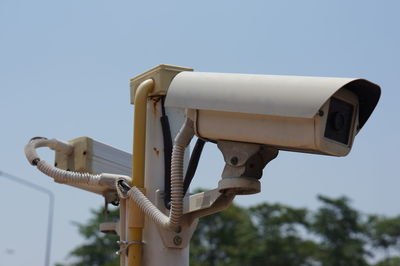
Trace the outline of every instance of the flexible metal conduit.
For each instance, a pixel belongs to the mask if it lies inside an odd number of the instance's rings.
[[[43,147],[48,147],[53,150],[62,152],[68,155],[73,152],[73,146],[69,144],[56,139],[49,139],[42,137],[37,137],[32,139],[25,147],[25,154],[29,162],[33,165],[37,167],[40,171],[48,176],[52,177],[56,182],[70,184],[85,184],[95,186],[99,185],[101,175],[95,175],[87,173],[82,173],[67,171],[57,168],[43,160],[41,160],[36,151],[36,148]]]
[[[175,139],[175,143],[173,148],[171,166],[171,208],[169,216],[167,216],[163,213],[136,187],[132,187],[126,194],[117,186],[120,196],[124,198],[128,197],[132,199],[144,213],[150,217],[156,224],[166,229],[172,230],[176,232],[180,232],[180,226],[183,209],[183,198],[184,194],[183,181],[183,167],[185,148],[189,145],[190,141],[194,135],[193,121],[187,118]]]
[[[40,158],[36,151],[37,148],[42,147],[47,147],[55,151],[61,152],[67,155],[73,154],[73,146],[57,139],[49,139],[42,137],[35,137],[26,144],[24,149],[26,157],[30,163],[38,168],[44,174],[53,178],[55,182],[73,185],[85,184],[91,187],[105,186],[107,187],[114,188],[114,184],[113,180],[116,180],[120,178],[130,181],[132,179],[126,176],[106,173],[98,174],[82,173],[60,169],[48,163]]]

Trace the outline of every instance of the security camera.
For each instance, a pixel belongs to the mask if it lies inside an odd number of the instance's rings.
[[[194,122],[195,132],[198,137],[216,142],[225,141],[259,144],[281,150],[337,156],[346,156],[350,151],[355,137],[367,121],[378,102],[380,95],[380,87],[372,82],[362,79],[264,75],[242,74],[208,73],[183,71],[176,75],[172,80],[168,89],[165,104],[168,107],[182,108],[187,110],[190,117]]]
[[[252,194],[260,191],[260,184],[258,180],[262,177],[264,167],[278,155],[279,150],[337,156],[345,156],[350,152],[355,137],[367,121],[376,106],[380,96],[380,86],[364,79],[285,76],[192,72],[192,69],[166,65],[160,65],[138,76],[131,80],[131,101],[135,102],[136,91],[141,83],[151,78],[155,85],[151,97],[166,95],[164,104],[171,111],[175,109],[185,110],[187,118],[193,126],[193,131],[202,141],[206,140],[216,143],[223,155],[225,162],[225,167],[218,185],[219,192],[227,194]]]

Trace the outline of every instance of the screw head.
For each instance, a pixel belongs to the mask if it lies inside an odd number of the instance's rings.
[[[230,163],[233,165],[237,165],[238,161],[238,157],[235,156],[230,159]]]
[[[182,238],[179,236],[175,236],[173,239],[174,244],[178,246],[182,244]]]

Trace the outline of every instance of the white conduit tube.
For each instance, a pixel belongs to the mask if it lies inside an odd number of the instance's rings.
[[[26,157],[31,164],[37,167],[40,171],[49,176],[53,178],[56,182],[68,184],[85,184],[93,186],[99,185],[99,182],[102,175],[95,175],[87,173],[82,173],[67,171],[60,169],[55,167],[43,160],[41,160],[36,151],[36,148],[43,147],[48,147],[53,150],[62,152],[66,154],[71,154],[73,151],[73,146],[69,144],[56,139],[49,139],[41,137],[37,137],[32,139],[25,147],[25,153]]]
[[[118,185],[119,182],[117,180],[117,190],[121,198],[130,197],[146,215],[150,217],[155,223],[164,228],[172,230],[176,232],[180,232],[180,226],[183,209],[183,165],[185,149],[189,144],[194,134],[193,121],[187,118],[175,139],[175,142],[173,147],[171,165],[171,207],[169,216],[167,216],[158,209],[138,188],[133,187],[125,194]]]
[[[60,183],[69,184],[85,184],[93,186],[98,186],[100,181],[101,175],[95,175],[87,173],[72,172],[57,168],[51,165],[44,160],[40,160],[37,164],[37,168],[43,173],[53,178],[56,182]]]

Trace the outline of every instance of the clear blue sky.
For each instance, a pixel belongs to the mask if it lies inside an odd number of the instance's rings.
[[[0,170],[12,173],[52,190],[56,195],[56,205],[52,259],[53,263],[66,261],[68,252],[82,241],[71,221],[83,223],[90,217],[89,209],[102,206],[102,198],[88,193],[54,183],[28,164],[23,153],[23,146],[33,136],[56,137],[65,140],[87,135],[127,151],[131,150],[133,108],[129,103],[129,79],[153,66],[163,63],[191,67],[198,71],[321,76],[346,77],[363,77],[381,85],[383,94],[376,110],[359,135],[349,156],[341,158],[282,152],[264,171],[261,194],[239,198],[238,204],[249,205],[263,201],[276,202],[316,209],[316,194],[332,196],[346,195],[353,200],[353,205],[364,212],[394,215],[400,214],[399,134],[400,26],[400,1],[329,1],[325,0],[305,1],[124,1],[80,0],[56,1],[0,0],[0,117],[1,127]],[[0,178],[0,265],[43,265],[47,207],[46,196]],[[194,186],[214,187],[223,167],[222,155],[210,144],[203,155]],[[52,153],[44,151],[42,155],[52,161]]]

